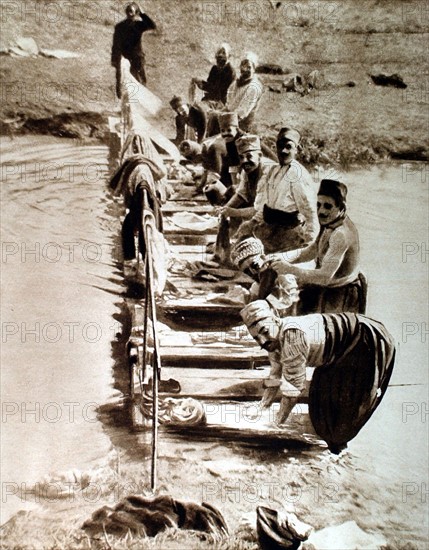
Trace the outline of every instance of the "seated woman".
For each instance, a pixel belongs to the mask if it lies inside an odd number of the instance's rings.
[[[286,254],[273,254],[267,257],[266,268],[270,267],[279,274],[292,274],[296,276],[302,290],[300,313],[308,313],[317,312],[324,313],[347,312],[365,313],[366,303],[366,282],[364,277],[359,271],[359,241],[357,229],[346,213],[346,207],[347,187],[342,183],[334,180],[325,179],[321,181],[318,194],[317,211],[321,229],[315,242],[301,252],[290,263],[286,258]],[[304,269],[293,264],[311,261],[315,259],[316,269]]]

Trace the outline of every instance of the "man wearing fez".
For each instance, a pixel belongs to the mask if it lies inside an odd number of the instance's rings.
[[[321,181],[317,199],[317,207],[318,217],[321,228],[316,241],[303,251],[289,263],[281,254],[273,254],[267,258],[267,264],[279,274],[292,274],[296,276],[300,286],[303,290],[301,294],[301,310],[308,313],[317,311],[322,313],[339,312],[346,311],[360,313],[365,313],[365,306],[363,302],[361,281],[359,277],[359,241],[357,229],[346,213],[347,186],[336,180],[325,179]],[[303,269],[293,264],[310,261],[315,259],[316,265],[315,269]]]
[[[205,107],[198,102],[190,106],[183,97],[175,96],[170,100],[170,105],[176,113],[175,123],[176,127],[176,137],[174,141],[178,146],[183,140],[192,140],[201,143],[205,137],[207,126],[207,115]]]
[[[221,112],[218,117],[221,134],[221,136],[213,139],[207,146],[203,146],[203,165],[206,170],[217,173],[221,181],[226,187],[230,187],[238,182],[238,176],[240,161],[236,145],[237,140],[243,136],[243,132],[239,129],[237,114],[232,112]]]
[[[232,198],[221,208],[220,213],[225,217],[237,220],[241,223],[244,220],[252,218],[255,213],[254,204],[259,180],[275,163],[271,160],[262,158],[261,146],[259,136],[248,134],[237,139],[235,143],[239,158],[241,172],[239,178],[238,186]]]
[[[262,240],[266,254],[277,252],[284,252],[304,247],[313,242],[317,237],[319,226],[317,217],[316,194],[313,181],[308,171],[296,159],[300,137],[299,131],[284,126],[278,133],[276,145],[279,164],[272,167],[259,183],[254,205],[256,213],[252,220],[241,225],[239,239],[246,238],[253,235]]]
[[[284,424],[305,387],[306,367],[315,367],[309,391],[309,414],[316,433],[327,442],[330,450],[337,454],[347,446],[348,441],[354,438],[373,413],[384,395],[394,366],[395,354],[394,340],[382,323],[359,314],[350,313],[332,314],[314,314],[302,316],[278,318],[265,300],[257,300],[245,306],[240,314],[250,333],[260,346],[268,352],[271,368],[269,378],[264,381],[264,391],[260,407],[269,408],[280,392],[280,408],[275,420],[278,425]]]
[[[156,29],[156,24],[147,14],[142,11],[137,3],[133,2],[126,6],[125,11],[127,18],[116,25],[114,31],[113,41],[111,55],[111,65],[116,68],[116,94],[119,99],[121,96],[121,77],[120,66],[121,56],[129,60],[131,74],[136,80],[142,84],[146,85],[145,60],[145,55],[142,46],[142,34],[147,31]]]

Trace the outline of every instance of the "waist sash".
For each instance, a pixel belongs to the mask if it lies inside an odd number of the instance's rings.
[[[299,211],[290,212],[286,212],[276,209],[270,208],[265,204],[263,208],[263,218],[265,223],[272,225],[278,225],[283,227],[292,229],[298,226],[302,223],[299,218]]]

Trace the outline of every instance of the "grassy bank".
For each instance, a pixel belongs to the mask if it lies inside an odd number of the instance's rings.
[[[238,66],[240,53],[250,48],[259,54],[260,62],[278,64],[293,73],[305,74],[317,68],[323,75],[326,86],[305,96],[290,92],[277,93],[269,90],[269,86],[279,89],[282,77],[261,75],[267,86],[260,108],[258,124],[260,135],[272,136],[277,125],[284,122],[297,126],[304,134],[302,160],[308,163],[333,163],[345,166],[352,163],[370,163],[391,158],[428,160],[427,115],[427,59],[426,41],[429,24],[419,3],[370,1],[366,2],[314,3],[305,1],[294,4],[262,0],[252,4],[236,1],[207,3],[190,0],[158,3],[148,0],[143,6],[158,24],[158,30],[144,36],[147,59],[148,86],[165,103],[157,122],[166,135],[173,135],[173,115],[167,103],[173,94],[186,94],[191,76],[205,77],[212,63],[216,44],[226,39],[232,46],[234,66]],[[110,65],[110,53],[113,25],[122,18],[122,5],[113,1],[99,0],[72,10],[68,3],[58,2],[54,12],[50,2],[36,1],[37,9],[31,10],[16,3],[3,10],[1,48],[9,47],[19,36],[34,37],[39,47],[74,51],[81,56],[75,59],[64,59],[1,57],[2,103],[0,110],[0,132],[11,136],[20,133],[46,133],[67,137],[104,139],[107,131],[107,116],[120,108],[114,96],[114,72]],[[406,89],[375,86],[369,74],[400,74],[407,85]]]

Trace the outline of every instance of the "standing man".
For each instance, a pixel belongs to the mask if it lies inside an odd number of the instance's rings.
[[[115,26],[113,40],[111,56],[111,64],[116,70],[116,94],[119,99],[121,96],[121,76],[120,65],[121,57],[128,59],[130,63],[130,72],[135,79],[142,84],[146,85],[145,60],[145,55],[142,46],[142,34],[147,31],[156,29],[156,25],[150,17],[142,11],[137,3],[133,2],[126,6],[125,11],[127,18],[119,23]]]
[[[358,314],[349,313],[335,314],[315,314],[281,319],[275,315],[265,300],[257,300],[246,306],[240,313],[250,333],[262,348],[268,351],[271,368],[269,378],[264,381],[264,392],[260,407],[267,408],[275,401],[277,394],[281,394],[280,408],[276,419],[277,425],[285,423],[305,386],[306,366],[315,367],[309,391],[309,414],[317,434],[327,442],[330,450],[337,454],[347,447],[347,443],[356,436],[378,406],[388,386],[395,360],[395,347],[394,340],[382,323]]]
[[[359,239],[357,229],[346,213],[347,186],[337,180],[323,179],[318,192],[317,203],[318,218],[321,228],[316,241],[304,250],[289,263],[281,254],[275,254],[267,258],[269,266],[279,274],[291,274],[296,276],[302,289],[301,296],[301,311],[305,313],[321,312],[320,313],[348,312],[365,313],[364,292],[359,275]],[[293,264],[310,261],[315,259],[316,269],[303,269]]]

